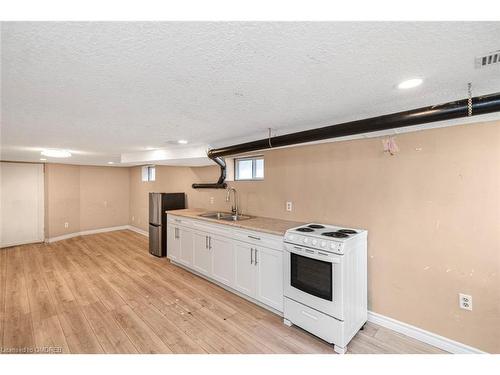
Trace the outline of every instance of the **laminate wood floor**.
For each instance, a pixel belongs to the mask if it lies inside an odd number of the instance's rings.
[[[165,258],[158,259],[148,254],[148,239],[131,231],[117,231],[74,238],[50,244],[23,245],[0,250],[0,352],[109,353],[334,353],[332,346],[298,328],[283,325],[282,318],[171,263]],[[359,332],[348,347],[348,353],[443,353],[440,350],[381,327],[368,323],[363,331]]]

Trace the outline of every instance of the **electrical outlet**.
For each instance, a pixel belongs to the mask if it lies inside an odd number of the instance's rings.
[[[209,201],[211,205],[212,204],[213,206],[214,202],[214,197],[210,197]]]
[[[64,223],[64,228],[68,228],[69,227],[69,223],[67,222]]]
[[[106,201],[104,201],[104,207],[107,208],[108,204],[108,202]]]
[[[135,221],[135,216],[132,216],[131,220],[134,221]]]
[[[291,201],[287,201],[286,204],[286,211],[292,211],[293,207],[293,205]]]
[[[459,294],[459,306],[461,309],[470,310],[471,312],[472,308],[472,297],[473,296],[460,293]]]

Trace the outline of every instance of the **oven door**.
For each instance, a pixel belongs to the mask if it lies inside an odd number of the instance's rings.
[[[298,302],[343,321],[342,306],[342,291],[341,286],[342,274],[341,255],[314,250],[309,248],[286,244],[285,247],[285,278],[284,282],[285,296]]]

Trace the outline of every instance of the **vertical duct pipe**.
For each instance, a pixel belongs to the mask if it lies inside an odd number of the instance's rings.
[[[224,182],[226,177],[226,164],[225,160],[221,157],[214,156],[210,156],[210,150],[207,154],[210,159],[220,166],[220,176],[217,182],[215,183],[202,183],[198,184],[196,183],[192,184],[192,187],[196,189],[201,188],[224,189],[227,187],[227,183]]]

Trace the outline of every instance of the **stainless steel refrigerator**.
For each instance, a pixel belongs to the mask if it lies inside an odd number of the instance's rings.
[[[185,208],[185,193],[149,193],[149,252],[153,255],[160,257],[163,257],[167,255],[167,221],[167,215],[165,211]]]

